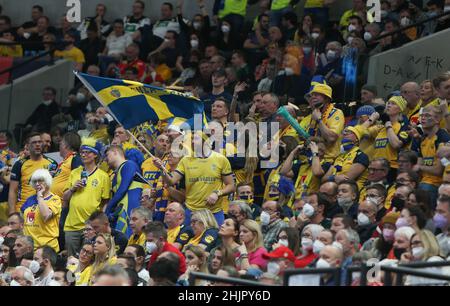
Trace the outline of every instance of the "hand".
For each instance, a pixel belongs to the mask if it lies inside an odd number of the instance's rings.
[[[234,94],[237,94],[241,92],[245,91],[245,90],[247,87],[248,86],[247,83],[243,82],[238,82],[240,83],[237,83],[234,89]]]
[[[401,255],[401,257],[400,262],[405,263],[407,263],[413,260],[413,257],[411,253],[410,252],[406,252]]]
[[[309,147],[312,153],[314,154],[318,154],[319,152],[318,145],[314,142],[310,142]]]
[[[153,163],[159,170],[163,170],[164,168],[163,162],[160,160],[162,159],[156,158],[153,159]]]
[[[256,104],[252,104],[252,105],[249,110],[249,115],[250,117],[254,117],[255,116],[256,108]]]
[[[295,216],[294,216],[290,218],[289,221],[289,227],[294,228],[298,227],[297,226],[297,220]]]
[[[335,178],[335,182],[338,184],[343,181],[349,180],[349,178],[345,175],[336,175]]]
[[[385,124],[385,127],[386,129],[390,127],[392,128],[392,123],[389,121],[388,120]]]
[[[420,138],[420,134],[415,127],[411,126],[410,127],[408,131],[409,136],[412,138]]]
[[[206,200],[207,204],[207,205],[211,205],[211,206],[213,205],[218,201],[219,197],[217,193],[214,192],[210,194]]]
[[[81,180],[78,180],[71,189],[73,193],[76,192],[82,188],[84,188],[84,185]]]
[[[319,109],[314,109],[312,113],[312,119],[316,121],[320,120],[322,117],[322,115]]]
[[[43,198],[44,189],[39,189],[37,192],[37,197],[39,198]]]
[[[238,248],[238,252],[241,254],[248,254],[248,251],[245,244],[243,242]]]
[[[373,112],[375,113],[372,113],[369,117],[370,120],[374,123],[378,120],[380,116],[378,112]]]
[[[302,224],[308,221],[310,221],[310,218],[305,215],[303,211],[299,214],[299,215],[297,219],[297,224],[300,224],[298,223]]]
[[[420,169],[420,165],[417,164],[413,166],[412,169],[414,172],[418,172],[422,169]]]

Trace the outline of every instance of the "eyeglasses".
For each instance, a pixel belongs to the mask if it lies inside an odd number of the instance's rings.
[[[191,219],[190,224],[193,225],[191,224],[201,223],[201,221],[197,219]]]
[[[93,252],[89,251],[84,248],[83,247],[80,251],[80,255],[81,253],[85,253],[85,254],[90,256],[93,255]]]
[[[381,169],[373,168],[369,167],[368,170],[370,172],[376,172],[379,171],[377,172],[384,171],[385,171],[385,169]]]
[[[398,179],[397,178],[396,183],[404,183],[409,182],[412,180],[408,179]]]

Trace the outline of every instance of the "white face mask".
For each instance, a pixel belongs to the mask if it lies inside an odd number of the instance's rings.
[[[20,283],[15,280],[12,280],[10,284],[10,286],[22,286]]]
[[[54,101],[52,100],[43,100],[42,103],[47,106],[48,106]]]
[[[358,225],[363,226],[370,224],[370,220],[368,216],[362,213],[359,213],[357,218],[358,224]]]
[[[334,61],[332,60],[336,59],[336,52],[333,50],[328,50],[326,56],[329,61]]]
[[[287,76],[290,76],[294,74],[294,72],[292,68],[287,67],[286,69],[285,67],[285,72]]]
[[[78,103],[84,102],[85,98],[86,98],[84,94],[79,92],[78,92],[76,96],[76,99]]]
[[[341,197],[343,198],[337,198],[338,204],[341,207],[345,210],[348,210],[353,204],[353,200],[350,198],[345,198]]]
[[[351,44],[354,38],[353,36],[349,36],[347,39],[348,44]]]
[[[364,35],[364,40],[366,41],[370,41],[372,38],[372,34],[369,32],[365,32]]]
[[[325,244],[319,240],[315,240],[313,244],[313,251],[315,254],[319,254],[322,249],[324,248]]]
[[[303,252],[304,251],[308,251],[312,249],[313,245],[313,240],[309,238],[302,238],[301,243]]]
[[[334,241],[332,244],[332,246],[337,248],[343,251],[343,246],[340,242]]]
[[[34,260],[30,262],[29,267],[29,268],[33,274],[36,274],[40,269],[40,264],[36,261]]]
[[[352,24],[351,23],[348,27],[348,32],[351,32],[356,30],[356,26],[355,26]]]
[[[316,266],[316,268],[330,268],[331,266],[327,261],[321,258],[317,261]]]
[[[195,30],[196,30],[200,29],[201,25],[201,23],[199,22],[193,22],[193,26]]]
[[[446,167],[450,165],[450,161],[445,157],[444,157],[440,159],[441,163],[444,167]]]
[[[313,216],[315,211],[314,207],[308,203],[307,203],[303,206],[302,210],[303,214],[307,217],[308,217],[308,218]]]
[[[230,31],[230,27],[227,25],[222,25],[221,27],[221,31],[224,33],[229,33]]]
[[[274,262],[269,262],[267,265],[267,272],[274,275],[278,275],[280,271],[280,267],[278,263]]]
[[[315,32],[311,34],[311,36],[315,41],[320,35],[320,34]]]
[[[190,43],[192,48],[197,48],[199,45],[199,41],[197,40],[191,40]]]
[[[377,199],[379,198],[371,197],[366,197],[366,200],[373,203],[378,206],[378,201]]]
[[[425,249],[422,247],[414,247],[416,248],[412,248],[412,254],[415,259],[421,259],[425,252]]]
[[[288,243],[289,244],[287,239],[279,239],[278,242],[278,244],[283,245],[283,246],[288,247]]]
[[[407,17],[403,17],[402,19],[401,17],[400,24],[402,26],[408,26],[410,23],[410,19]]]
[[[264,211],[263,211],[260,216],[260,220],[262,225],[268,225],[270,222],[270,214]]]
[[[157,246],[155,242],[146,242],[145,247],[148,254],[152,254],[157,248]]]

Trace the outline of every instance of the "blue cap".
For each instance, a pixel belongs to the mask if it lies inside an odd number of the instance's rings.
[[[372,106],[368,105],[364,105],[360,107],[359,107],[356,113],[356,117],[361,117],[359,116],[365,115],[369,116],[373,113],[375,112],[375,108]]]

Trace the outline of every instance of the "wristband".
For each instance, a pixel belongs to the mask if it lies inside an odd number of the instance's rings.
[[[223,194],[224,193],[220,190],[216,190],[212,192],[215,193],[219,196],[217,197],[221,197]]]

